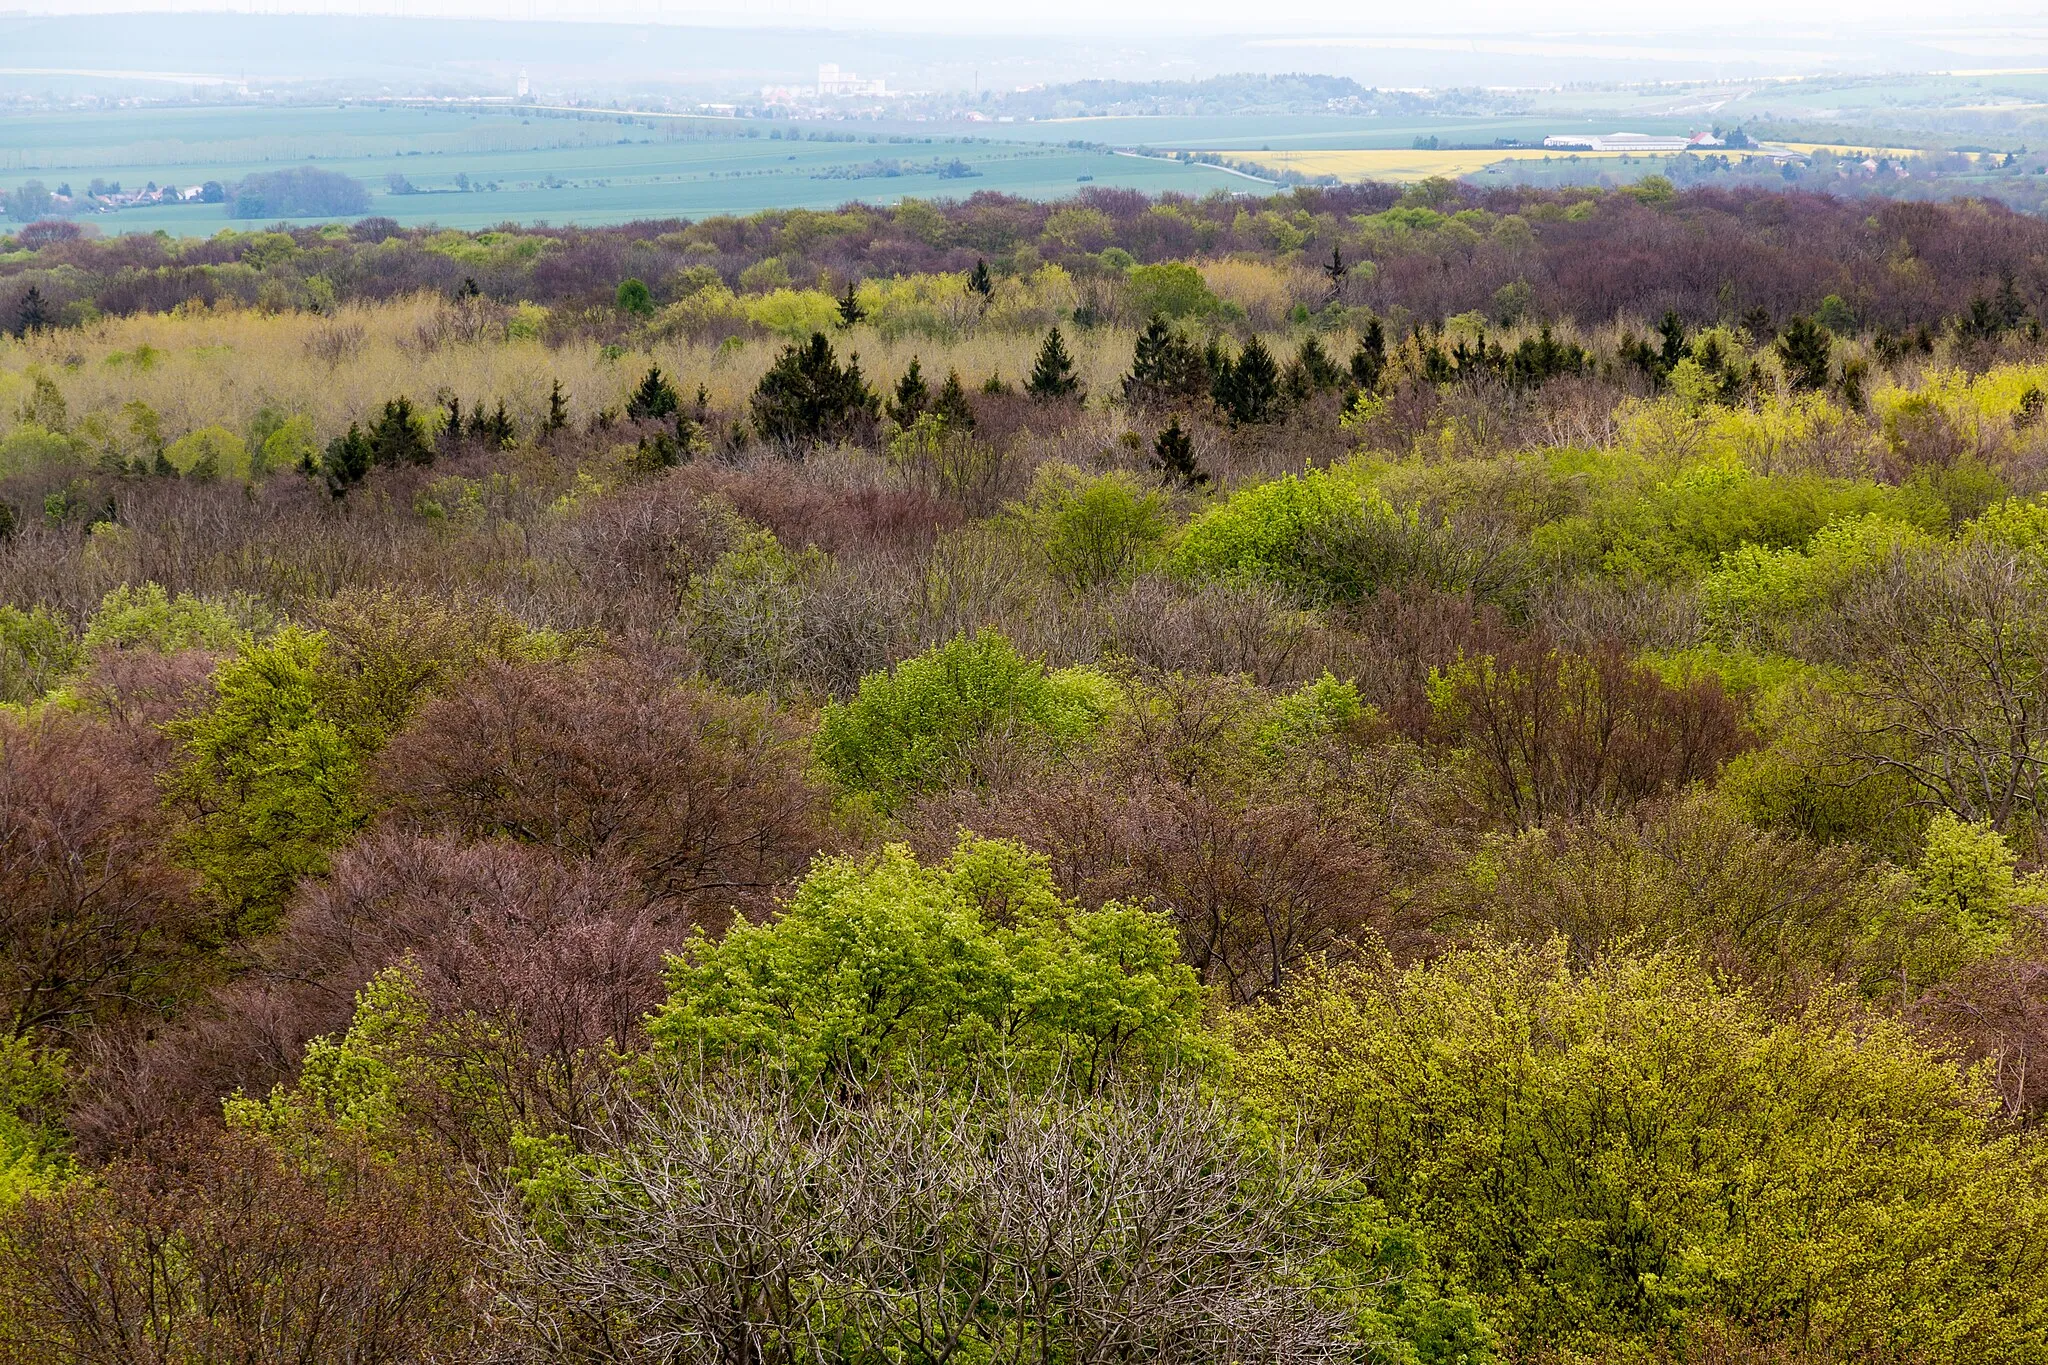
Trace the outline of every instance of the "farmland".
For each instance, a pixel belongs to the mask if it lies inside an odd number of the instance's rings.
[[[854,199],[890,203],[908,197],[962,197],[983,189],[1037,198],[1057,197],[1086,182],[1198,194],[1248,183],[1227,171],[1044,142],[996,141],[903,128],[881,131],[782,127],[755,121],[590,115],[574,117],[370,105],[319,109],[222,108],[100,115],[33,115],[0,119],[0,189],[38,178],[48,184],[96,178],[129,186],[227,182],[261,169],[306,162],[360,179],[372,192],[372,212],[404,223],[476,228],[508,221],[607,224],[639,219],[749,212],[771,207],[829,207]],[[105,231],[210,235],[228,224],[218,204],[125,209],[98,220]]]

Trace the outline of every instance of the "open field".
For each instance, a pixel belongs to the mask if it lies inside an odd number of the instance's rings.
[[[371,211],[410,224],[479,227],[510,221],[603,224],[637,219],[749,212],[772,207],[829,207],[855,199],[888,203],[908,197],[962,197],[982,189],[1040,198],[1066,195],[1085,182],[1193,194],[1245,187],[1243,178],[1217,168],[1115,156],[1101,150],[1031,142],[998,142],[920,132],[850,132],[715,119],[575,118],[374,106],[311,110],[168,110],[161,119],[130,114],[0,117],[0,190],[36,178],[51,186],[97,178],[126,185],[230,182],[257,170],[306,162],[356,177],[372,190]],[[102,231],[209,235],[231,225],[221,206],[193,204],[124,210],[92,217]],[[392,177],[401,177],[416,193],[395,192]],[[460,191],[458,176],[484,188]]]

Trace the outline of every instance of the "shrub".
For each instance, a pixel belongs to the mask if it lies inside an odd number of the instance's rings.
[[[848,790],[869,795],[888,808],[910,794],[974,771],[978,746],[1001,741],[1058,753],[1084,741],[1102,723],[1112,704],[1112,689],[1101,676],[1081,668],[1048,673],[1039,662],[1022,657],[1002,634],[986,628],[972,638],[961,636],[900,664],[891,672],[868,675],[851,702],[829,704],[821,719],[814,748],[820,764]]]
[[[1999,1132],[1981,1085],[1893,1022],[1854,1015],[1826,997],[1781,1020],[1677,957],[1608,958],[1580,973],[1568,969],[1559,948],[1463,950],[1405,972],[1363,969],[1305,980],[1280,1000],[1233,1018],[1239,1077],[1248,1097],[1278,1124],[1322,1133],[1330,1157],[1364,1174],[1395,1215],[1413,1217],[1452,1276],[1490,1305],[1509,1342],[1611,1358],[1648,1350],[1677,1331],[1721,1331],[1804,1359],[1888,1358],[1906,1341],[1916,1356],[2033,1362],[2048,1324],[2048,1253],[2034,1231],[2048,1206],[2048,1161],[2038,1141]]]
[[[134,587],[125,584],[109,592],[88,624],[82,640],[85,647],[146,648],[165,653],[194,649],[228,653],[247,641],[252,627],[267,624],[259,605],[248,601],[226,604],[182,593],[172,596],[159,584],[151,582]]]
[[[192,432],[172,443],[165,451],[165,459],[183,476],[202,479],[216,478],[245,479],[251,474],[250,455],[247,446],[240,436],[222,427],[212,426]]]
[[[1566,653],[1535,637],[1432,673],[1429,686],[1433,734],[1462,753],[1492,813],[1514,825],[1528,827],[1628,806],[1686,784],[1713,778],[1724,763],[1751,743],[1734,704],[1711,674],[1673,685],[1610,642],[1585,654]]]
[[[0,703],[27,703],[39,699],[83,661],[83,650],[66,621],[41,605],[27,610],[0,603]]]
[[[1135,266],[1124,275],[1124,287],[1133,313],[1143,318],[1156,314],[1169,319],[1208,314],[1217,311],[1221,305],[1195,266],[1181,261]]]
[[[1134,1068],[1150,1074],[1173,1062],[1199,1062],[1209,1055],[1200,988],[1179,955],[1173,927],[1148,910],[1112,903],[1090,910],[1058,896],[1044,859],[1013,843],[964,837],[948,859],[928,867],[898,844],[869,859],[821,859],[770,924],[735,923],[719,938],[698,937],[669,965],[669,999],[647,1025],[656,1045],[680,1055],[754,1059],[791,1074],[857,1084],[913,1066],[960,1076],[1011,1065],[1040,1083],[1065,1072],[1086,1090]]]
[[[1238,491],[1191,522],[1168,560],[1176,575],[1186,580],[1260,579],[1277,585],[1307,605],[1355,600],[1423,570],[1431,553],[1417,516],[1398,513],[1381,495],[1341,471],[1313,471],[1300,475],[1288,475]]]
[[[1168,527],[1166,501],[1160,494],[1143,489],[1132,476],[1116,472],[1090,479],[1071,466],[1049,465],[1040,468],[1030,496],[1012,509],[1032,554],[1039,559],[1054,580],[1077,592],[1126,579],[1146,567],[1163,540]]]

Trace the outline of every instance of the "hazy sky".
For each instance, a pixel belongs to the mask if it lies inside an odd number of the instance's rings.
[[[1925,0],[1714,0],[1710,3],[1646,5],[1639,0],[1437,0],[1429,4],[1311,0],[1123,0],[1033,0],[1025,5],[961,3],[957,0],[513,0],[119,0],[32,0],[27,4],[0,2],[11,12],[81,14],[129,11],[300,13],[740,24],[776,23],[947,32],[1019,31],[1070,37],[1168,31],[1379,34],[1544,32],[1607,37],[1660,34],[1680,37],[1690,31],[1757,25],[1798,29],[1808,38],[1827,33],[1851,44],[1874,26],[1911,29],[1930,39],[1952,34],[1959,53],[1977,52],[1989,63],[2007,49],[2003,35],[1954,32],[1987,24],[2015,27],[2037,43],[2048,31],[2041,0],[1968,0],[1959,6],[1929,6]]]

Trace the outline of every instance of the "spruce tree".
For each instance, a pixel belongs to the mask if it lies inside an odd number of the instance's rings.
[[[493,412],[483,423],[483,436],[486,444],[497,449],[509,449],[517,442],[517,428],[505,409],[505,402],[501,399],[496,402]]]
[[[824,333],[813,333],[808,343],[788,345],[760,381],[750,401],[754,426],[762,439],[789,449],[844,435],[879,414],[880,398],[866,385],[856,354],[842,367]]]
[[[1819,391],[1829,386],[1833,337],[1827,330],[1803,315],[1794,315],[1775,344],[1788,381],[1795,390]]]
[[[1279,415],[1281,394],[1279,368],[1263,342],[1255,334],[1247,343],[1235,362],[1226,364],[1218,373],[1211,395],[1236,424],[1255,424],[1270,421]]]
[[[1208,390],[1211,378],[1210,368],[1200,350],[1173,331],[1161,315],[1154,314],[1136,341],[1132,369],[1122,382],[1126,397],[1139,402],[1169,398],[1195,398]]]
[[[985,304],[992,299],[994,288],[993,277],[985,260],[979,258],[968,277],[968,288],[981,297]]]
[[[39,287],[31,285],[22,298],[18,307],[16,334],[23,337],[29,336],[49,328],[52,322],[48,309]]]
[[[369,439],[357,424],[352,423],[345,435],[334,438],[325,449],[320,466],[330,492],[338,499],[365,478],[374,460]]]
[[[1675,311],[1667,311],[1659,327],[1660,343],[1659,358],[1663,372],[1668,375],[1684,357],[1686,341],[1685,327]]]
[[[674,387],[656,366],[651,368],[628,400],[626,411],[629,418],[637,420],[668,417],[674,414],[680,406],[679,397]]]
[[[975,416],[957,369],[949,369],[948,376],[929,410],[939,417],[948,429],[965,432],[974,429]]]
[[[841,327],[851,328],[866,318],[866,312],[857,299],[855,283],[849,278],[844,293],[838,301],[837,307]]]
[[[1080,380],[1073,372],[1072,360],[1065,347],[1059,328],[1055,325],[1049,331],[1039,349],[1032,373],[1026,384],[1026,391],[1034,398],[1043,401],[1076,396],[1080,391]]]
[[[435,452],[422,433],[415,411],[408,398],[401,396],[385,403],[382,412],[367,434],[372,463],[383,467],[432,464]]]
[[[914,355],[905,373],[899,381],[893,397],[887,406],[888,417],[907,429],[931,404],[931,392],[922,374],[919,358]]]
[[[445,452],[452,453],[459,445],[464,435],[464,416],[459,397],[451,395],[447,403],[446,414],[439,437],[438,443]]]
[[[1384,327],[1377,317],[1370,320],[1349,361],[1349,370],[1352,383],[1361,393],[1372,393],[1376,391],[1386,368],[1386,353]]]
[[[1192,440],[1175,417],[1157,436],[1154,447],[1156,465],[1166,482],[1186,487],[1196,487],[1208,482],[1208,475],[1198,466]]]
[[[560,382],[557,378],[552,384],[549,400],[548,412],[543,424],[541,435],[545,437],[566,429],[569,420],[567,406],[563,396]]]
[[[1304,400],[1320,392],[1337,389],[1344,385],[1346,374],[1330,358],[1315,336],[1305,338],[1287,369],[1284,379],[1284,387],[1289,397],[1297,401]]]

